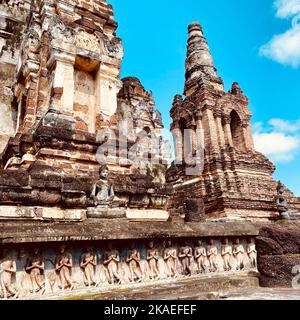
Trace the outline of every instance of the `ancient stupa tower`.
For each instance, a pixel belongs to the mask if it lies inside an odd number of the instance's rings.
[[[251,113],[248,108],[248,99],[243,93],[238,83],[233,83],[232,89],[225,93],[222,80],[217,74],[209,48],[200,24],[196,22],[187,27],[189,32],[188,39],[186,65],[186,78],[184,92],[185,97],[176,94],[171,111],[173,122],[171,128],[173,133],[176,159],[169,171],[168,180],[173,183],[178,191],[174,200],[178,209],[177,213],[184,216],[191,213],[188,203],[192,201],[191,207],[198,212],[191,215],[196,217],[204,213],[209,216],[226,217],[262,218],[276,216],[277,212],[276,201],[276,181],[271,177],[275,167],[266,157],[255,151],[250,123]],[[204,166],[197,171],[189,170],[196,164],[191,159],[196,159],[197,149]]]

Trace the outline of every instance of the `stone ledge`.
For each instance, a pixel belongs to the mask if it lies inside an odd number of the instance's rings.
[[[187,223],[155,222],[132,222],[125,219],[100,220],[96,219],[89,219],[82,222],[67,222],[25,221],[0,221],[0,243],[34,243],[41,242],[80,241],[89,240],[93,241],[100,240],[111,240],[144,239],[185,238],[210,237],[224,237],[257,236],[259,232],[257,228],[251,223],[246,222],[206,223]]]
[[[218,299],[217,291],[230,290],[240,288],[252,288],[253,290],[259,287],[258,273],[252,272],[242,272],[238,275],[226,274],[207,276],[195,276],[188,278],[165,280],[150,282],[140,284],[122,285],[124,286],[114,288],[110,286],[102,288],[76,290],[71,292],[62,292],[55,295],[33,298],[36,300],[86,300],[113,300],[118,299],[133,300],[164,300],[162,299],[177,300],[180,296],[183,300],[185,297],[205,300]]]
[[[132,209],[128,209],[126,212],[126,216],[128,220],[135,221],[166,221],[169,219],[170,215],[167,211],[161,210],[150,209],[146,210]]]
[[[34,207],[12,206],[0,206],[0,220],[21,220],[28,219],[36,221],[36,220],[49,221],[82,221],[86,219],[86,210],[74,209],[66,209],[64,210],[59,208],[53,207],[52,208],[48,207]]]

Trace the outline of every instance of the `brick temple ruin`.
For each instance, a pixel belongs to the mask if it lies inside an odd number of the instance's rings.
[[[184,95],[176,95],[170,112],[173,120],[171,128],[174,139],[175,160],[168,166],[168,146],[162,135],[163,123],[153,97],[134,76],[120,79],[123,50],[122,41],[116,34],[118,23],[114,20],[113,9],[105,0],[1,0],[0,5],[0,148],[1,155],[0,186],[0,280],[2,298],[60,297],[65,292],[110,292],[115,288],[127,288],[190,280],[199,292],[235,287],[255,287],[260,284],[275,285],[271,273],[282,262],[287,274],[290,267],[300,262],[297,217],[300,210],[300,199],[271,177],[276,167],[265,157],[254,149],[247,98],[238,83],[234,83],[230,92],[225,92],[222,79],[218,75],[200,23],[189,25]],[[295,258],[285,261],[286,253],[293,253]],[[284,219],[296,219],[283,222],[288,226],[277,225]],[[289,235],[293,240],[293,245],[287,246]],[[290,275],[283,276],[286,285]]]

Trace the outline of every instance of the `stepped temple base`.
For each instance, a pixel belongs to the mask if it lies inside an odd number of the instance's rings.
[[[71,291],[61,291],[55,294],[48,294],[43,297],[44,300],[120,300],[179,300],[177,299],[188,300],[198,299],[205,300],[212,300],[217,299],[220,293],[235,289],[241,289],[245,288],[254,290],[259,287],[258,273],[245,271],[238,274],[232,273],[221,273],[217,275],[198,275],[185,278],[166,280],[161,280],[136,284],[132,284],[122,285],[118,287],[114,287],[111,285],[107,285],[100,288],[84,288]],[[32,300],[39,299],[41,297],[36,297]],[[26,297],[20,299],[26,299]]]
[[[163,289],[167,283],[180,288],[182,281],[189,283],[189,279],[195,279],[190,283],[198,292],[238,286],[244,287],[258,285],[258,274],[256,266],[256,257],[250,254],[249,248],[255,249],[254,240],[259,231],[250,223],[242,222],[187,224],[163,222],[132,222],[125,219],[90,219],[82,222],[65,222],[17,221],[8,223],[0,222],[0,231],[5,223],[5,231],[0,234],[1,249],[4,253],[4,262],[16,265],[16,272],[8,287],[8,296],[22,298],[42,299],[52,297],[79,296],[82,292],[107,296],[116,294],[122,297],[122,290],[127,292],[128,298],[136,292],[146,290],[147,286]],[[229,250],[225,258],[223,252],[225,246]],[[203,252],[202,256],[196,256],[197,252]],[[194,283],[199,277],[199,283]]]

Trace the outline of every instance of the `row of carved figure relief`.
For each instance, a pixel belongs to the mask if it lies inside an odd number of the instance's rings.
[[[78,249],[67,250],[66,245],[60,245],[58,252],[51,254],[50,250],[45,250],[45,254],[41,253],[39,248],[35,248],[28,254],[21,250],[16,259],[12,252],[7,249],[3,249],[3,258],[0,262],[0,285],[2,298],[25,296],[30,295],[42,295],[47,292],[51,293],[61,290],[71,290],[84,286],[98,286],[108,284],[114,284],[119,285],[123,284],[189,276],[208,273],[256,269],[257,252],[255,246],[255,239],[243,240],[238,239],[230,240],[226,238],[221,240],[211,239],[207,241],[197,239],[197,245],[192,241],[188,241],[174,245],[171,240],[155,245],[152,240],[146,245],[132,243],[128,247],[118,251],[112,242],[108,243],[106,250],[95,250],[90,247],[83,252]]]

